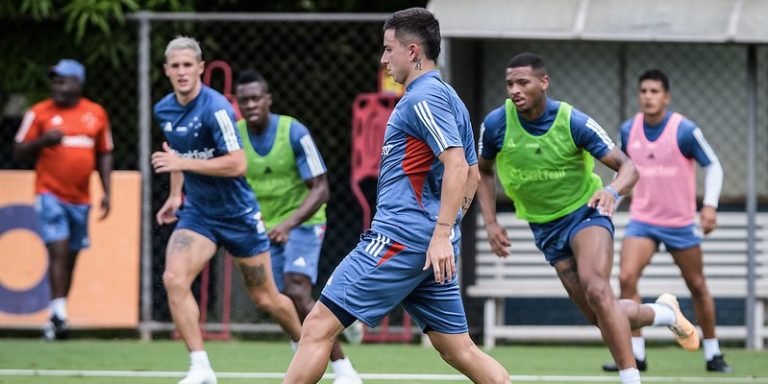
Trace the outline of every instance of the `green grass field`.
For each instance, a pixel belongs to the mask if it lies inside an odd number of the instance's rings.
[[[0,383],[27,384],[147,384],[176,383],[187,366],[187,354],[180,342],[163,340],[146,343],[134,340],[78,340],[50,343],[29,339],[0,339]],[[611,358],[603,346],[584,345],[570,346],[514,345],[497,347],[490,353],[509,370],[515,383],[531,383],[618,382],[618,375],[601,372],[600,365]],[[469,382],[442,361],[434,350],[417,345],[389,345],[368,344],[357,346],[345,345],[345,350],[367,383],[428,383]],[[673,346],[652,347],[648,349],[649,369],[643,382],[666,383],[768,383],[768,352],[752,352],[741,349],[724,349],[727,360],[736,370],[733,374],[713,374],[705,372],[702,353],[687,353]],[[207,342],[207,350],[219,377],[219,384],[254,383],[278,383],[290,360],[292,353],[288,342],[262,342],[232,341],[228,342]],[[372,374],[389,374],[395,377],[380,377]],[[406,374],[419,374],[432,376],[406,376]],[[333,380],[322,380],[329,384]]]

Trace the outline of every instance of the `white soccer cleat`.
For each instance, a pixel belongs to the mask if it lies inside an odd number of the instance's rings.
[[[694,351],[698,350],[700,344],[700,340],[697,332],[694,326],[682,313],[678,302],[675,296],[669,293],[665,293],[657,298],[656,303],[662,305],[669,307],[675,314],[675,323],[667,327],[673,332],[673,333],[678,344],[687,351]]]
[[[357,345],[361,344],[363,337],[364,332],[364,328],[363,323],[358,320],[354,322],[342,332],[346,341],[353,345]]]
[[[217,380],[216,376],[214,372],[211,368],[193,367],[187,372],[187,374],[185,378],[178,382],[178,384],[217,384]]]
[[[363,382],[359,375],[355,371],[349,372],[342,375],[337,375],[332,384],[362,384]]]

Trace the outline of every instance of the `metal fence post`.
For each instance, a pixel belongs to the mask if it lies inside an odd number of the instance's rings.
[[[748,215],[747,281],[746,314],[746,326],[747,330],[746,345],[748,349],[756,349],[757,343],[755,338],[757,325],[762,328],[763,324],[755,324],[755,306],[756,302],[755,291],[756,287],[755,283],[756,275],[755,271],[756,263],[755,245],[756,237],[756,213],[757,209],[756,186],[756,130],[757,112],[756,108],[757,92],[757,60],[756,53],[757,49],[755,45],[748,45],[747,52],[746,95],[747,101],[747,139],[746,164],[747,168],[746,181],[746,208]]]
[[[152,245],[151,222],[152,217],[151,204],[152,198],[151,177],[152,173],[150,164],[151,136],[151,120],[150,105],[151,101],[150,84],[150,44],[151,26],[149,16],[146,12],[140,12],[136,14],[139,23],[138,34],[139,44],[138,67],[139,88],[138,95],[139,157],[138,161],[142,177],[141,252],[141,323],[140,327],[141,339],[147,341],[151,339],[151,331],[144,325],[152,320]]]

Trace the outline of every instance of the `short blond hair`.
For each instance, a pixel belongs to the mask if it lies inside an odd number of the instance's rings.
[[[193,50],[195,53],[197,61],[202,61],[202,52],[198,41],[191,37],[179,35],[171,41],[168,44],[165,50],[165,56],[166,60],[172,51],[182,50],[187,49]]]

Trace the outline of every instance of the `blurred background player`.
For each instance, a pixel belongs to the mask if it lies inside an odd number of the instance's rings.
[[[668,294],[661,295],[655,304],[640,305],[628,299],[620,303],[614,296],[609,280],[613,259],[613,225],[611,219],[619,195],[629,192],[639,177],[631,160],[615,146],[603,129],[595,120],[566,103],[548,98],[549,75],[542,58],[532,53],[521,53],[511,58],[506,71],[507,101],[488,115],[482,124],[479,166],[482,177],[478,192],[482,213],[492,250],[500,257],[510,256],[509,239],[505,229],[496,220],[496,173],[506,193],[514,201],[516,216],[529,222],[536,244],[553,267],[572,300],[592,324],[598,325],[603,339],[618,365],[621,382],[625,384],[640,384],[640,375],[632,355],[630,329],[650,325],[668,325],[680,344],[689,351],[699,347],[699,339],[694,327],[681,313],[676,298]],[[604,187],[600,178],[593,171],[595,158],[618,173],[612,183]]]
[[[67,338],[69,331],[67,308],[67,297],[70,290],[75,266],[79,252],[89,246],[88,229],[88,217],[91,204],[89,182],[93,170],[97,168],[104,193],[101,203],[100,220],[106,219],[110,210],[110,176],[112,169],[112,153],[113,145],[109,119],[103,107],[81,96],[86,75],[84,66],[75,60],[63,59],[50,69],[51,87],[51,97],[34,105],[25,115],[15,138],[15,154],[18,159],[35,161],[36,182],[35,191],[37,195],[36,210],[39,216],[41,233],[49,255],[48,275],[51,291],[50,320],[43,329],[43,337],[47,340]]]
[[[312,297],[312,286],[316,283],[319,258],[326,229],[326,204],[330,194],[325,163],[307,128],[293,117],[271,113],[272,96],[266,79],[259,73],[249,70],[241,73],[237,79],[236,94],[238,105],[244,118],[236,123],[244,145],[248,166],[246,177],[258,200],[271,244],[270,252],[273,275],[278,289],[292,299],[301,322],[309,313],[316,301]],[[333,345],[331,353],[331,363],[336,379],[334,383],[362,383],[359,376],[343,353],[338,339]]]
[[[393,13],[384,23],[383,52],[381,60],[397,82],[405,86],[406,91],[389,118],[382,148],[376,212],[371,229],[363,234],[356,248],[347,255],[329,278],[319,300],[305,320],[299,347],[286,373],[285,384],[316,383],[323,374],[328,357],[339,333],[358,319],[372,328],[399,303],[412,316],[445,361],[477,383],[508,383],[510,379],[505,368],[475,346],[469,335],[456,272],[460,236],[459,221],[471,204],[479,181],[472,129],[468,111],[454,90],[440,78],[435,62],[440,52],[440,26],[432,13],[423,8],[411,8]]]
[[[155,217],[160,225],[179,221],[167,245],[165,270],[163,277],[173,320],[190,353],[191,368],[179,384],[215,384],[217,380],[205,351],[199,325],[199,308],[191,290],[192,282],[216,252],[218,244],[222,246],[232,255],[241,272],[251,300],[275,319],[295,342],[300,335],[300,323],[291,300],[277,291],[272,275],[269,251],[269,242],[256,198],[245,179],[246,161],[240,138],[237,134],[232,106],[223,95],[202,84],[200,77],[205,69],[201,50],[197,41],[187,37],[176,37],[166,48],[164,70],[174,90],[155,105],[154,114],[167,141],[163,143],[163,150],[152,154],[152,165],[157,173],[170,173],[170,195]]]
[[[691,294],[696,317],[703,332],[703,346],[707,371],[731,372],[731,367],[724,361],[715,332],[715,303],[707,287],[704,274],[700,235],[695,225],[696,207],[696,182],[694,160],[704,168],[706,189],[700,215],[701,230],[705,236],[716,228],[716,214],[723,178],[723,171],[717,156],[705,139],[701,130],[695,123],[679,114],[667,110],[671,99],[668,77],[658,69],[645,71],[639,78],[638,100],[642,111],[620,126],[621,148],[635,163],[641,176],[633,191],[630,209],[630,221],[626,229],[621,250],[620,273],[621,298],[640,302],[641,298],[637,285],[643,270],[650,262],[660,243],[671,253]],[[632,343],[634,355],[640,370],[647,369],[644,339],[639,329],[633,332]],[[602,367],[607,371],[616,370],[615,364],[607,364]]]

